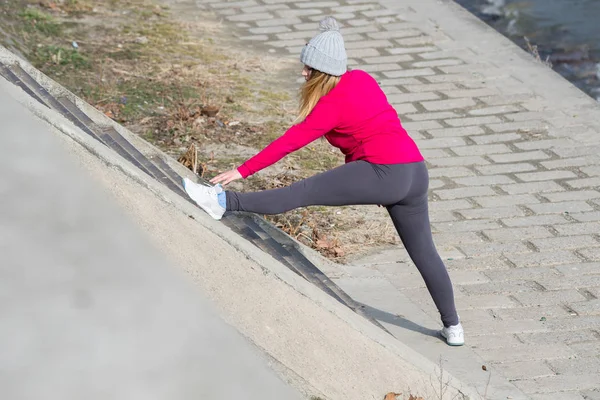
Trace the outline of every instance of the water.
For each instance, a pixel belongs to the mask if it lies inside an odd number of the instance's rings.
[[[556,71],[592,97],[600,101],[600,0],[531,0],[527,1],[511,0],[454,0],[522,47],[527,49],[526,37],[532,45],[537,46],[542,60],[549,60]]]

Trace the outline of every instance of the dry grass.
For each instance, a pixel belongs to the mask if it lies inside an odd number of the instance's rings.
[[[533,56],[536,61],[550,68],[553,66],[550,60],[550,56],[547,56],[546,59],[542,59],[540,54],[539,53],[538,46],[536,45],[532,45],[530,41],[527,37],[524,37],[525,43],[527,47],[528,52]]]
[[[292,74],[298,63],[289,60],[246,52],[238,48],[229,48],[221,38],[225,31],[221,23],[207,19],[199,21],[157,5],[151,0],[106,1],[76,0],[52,1],[15,0],[0,3],[0,20],[6,37],[0,36],[3,43],[28,58],[35,66],[108,116],[176,158],[202,177],[210,177],[222,171],[236,167],[284,132],[294,119],[297,105],[292,85],[277,77],[283,70]],[[347,257],[381,245],[398,242],[391,223],[383,211],[362,207],[327,208],[313,207],[267,218],[297,239],[335,261],[343,262]],[[341,154],[320,139],[245,182],[232,184],[233,190],[257,190],[280,187],[344,163]],[[219,111],[215,114],[208,111],[211,106]]]

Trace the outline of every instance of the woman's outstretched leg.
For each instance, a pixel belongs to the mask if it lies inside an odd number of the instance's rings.
[[[231,191],[223,192],[220,187],[213,187],[196,184],[186,178],[183,183],[185,189],[188,194],[195,202],[215,219],[220,219],[226,211],[242,211],[269,215],[283,213],[296,208],[314,205],[333,206],[372,204],[390,204],[396,202],[405,195],[408,188],[408,183],[394,182],[393,166],[372,164],[364,161],[355,161],[297,182],[287,187],[277,189],[243,193]]]
[[[401,187],[393,190],[386,189],[390,171],[388,167],[375,165],[364,161],[356,161],[336,168],[292,184],[283,188],[245,193],[226,191],[227,211],[243,211],[268,215],[284,213],[296,208],[315,205],[330,206],[358,205],[363,204],[384,204],[397,201]]]

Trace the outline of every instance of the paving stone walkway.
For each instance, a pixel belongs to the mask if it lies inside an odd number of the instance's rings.
[[[468,347],[451,350],[434,337],[438,318],[420,277],[400,247],[356,261],[332,278],[400,338],[434,359],[441,356],[450,373],[484,391],[493,370],[488,398],[516,398],[576,400],[600,398],[600,106],[555,74],[450,1],[423,0],[393,1],[361,0],[310,1],[306,0],[248,0],[242,1],[196,0],[198,10],[214,12],[239,37],[240,43],[296,59],[303,45],[315,34],[317,23],[324,15],[334,15],[342,24],[351,67],[367,70],[378,79],[412,137],[416,139],[429,163],[431,179],[431,213],[435,239],[453,278],[458,306],[468,335]]]

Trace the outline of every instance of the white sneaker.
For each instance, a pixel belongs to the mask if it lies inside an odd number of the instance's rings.
[[[460,346],[464,345],[464,331],[462,326],[460,322],[458,324],[448,327],[444,327],[440,332],[441,336],[446,339],[448,345],[453,346]]]
[[[214,187],[201,185],[193,182],[187,178],[183,178],[183,183],[184,189],[191,199],[195,201],[199,207],[200,207],[216,220],[220,220],[226,211],[225,208],[220,205],[218,199],[218,195],[223,189],[219,186]]]

